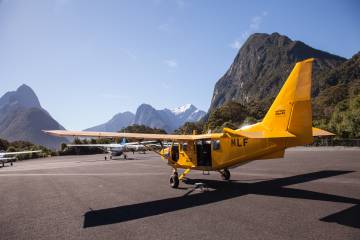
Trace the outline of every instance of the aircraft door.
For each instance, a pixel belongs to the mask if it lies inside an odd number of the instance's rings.
[[[179,145],[172,145],[171,148],[171,157],[173,161],[177,162],[179,159]]]
[[[196,142],[196,146],[197,164],[199,166],[212,166],[211,147],[211,141],[203,141],[205,140]]]

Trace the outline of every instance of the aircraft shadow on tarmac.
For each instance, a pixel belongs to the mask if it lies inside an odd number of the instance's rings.
[[[86,228],[123,222],[152,216],[189,208],[213,203],[250,194],[273,196],[302,199],[324,201],[353,204],[356,205],[339,212],[325,217],[319,220],[329,222],[335,222],[339,224],[357,228],[360,228],[360,223],[359,219],[360,213],[360,200],[353,198],[305,190],[291,188],[287,188],[287,186],[345,174],[353,172],[354,171],[320,171],[316,172],[288,177],[275,179],[252,183],[245,183],[233,181],[228,182],[215,180],[193,179],[188,179],[186,183],[192,185],[198,182],[202,182],[209,188],[213,190],[191,195],[187,193],[183,196],[176,197],[140,203],[98,210],[92,210],[85,213],[83,227]]]

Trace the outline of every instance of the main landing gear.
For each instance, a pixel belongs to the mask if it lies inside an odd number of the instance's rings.
[[[224,170],[220,171],[221,176],[223,180],[230,180],[231,175],[229,170],[227,169],[222,169]]]

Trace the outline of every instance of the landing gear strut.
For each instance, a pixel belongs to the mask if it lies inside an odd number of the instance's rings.
[[[223,169],[225,170],[220,171],[222,179],[225,180],[230,180],[231,175],[229,170],[227,169]]]
[[[174,172],[170,177],[170,178],[169,182],[171,187],[174,188],[178,188],[179,184],[179,179],[178,174],[175,170]]]

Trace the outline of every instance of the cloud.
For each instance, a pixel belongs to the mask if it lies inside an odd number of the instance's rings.
[[[230,44],[230,47],[234,49],[238,49],[237,50],[241,48],[242,42],[238,41],[240,40],[235,40],[234,42]]]
[[[170,60],[165,60],[164,63],[170,68],[174,68],[178,67],[178,64],[176,60],[174,59],[168,59]]]
[[[233,41],[230,45],[230,47],[234,49],[239,50],[244,42],[251,34],[260,29],[262,23],[264,18],[268,15],[268,12],[267,11],[263,11],[262,13],[251,18],[250,24],[249,24],[247,29],[241,33],[241,36]]]
[[[163,24],[161,24],[157,26],[157,29],[160,31],[168,32],[170,28],[169,29],[170,25],[171,24],[165,23]]]

